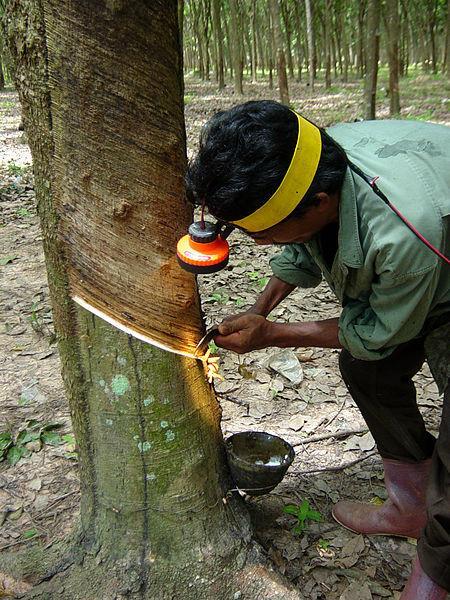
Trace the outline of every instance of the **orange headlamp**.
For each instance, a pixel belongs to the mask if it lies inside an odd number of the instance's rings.
[[[189,233],[181,238],[177,244],[177,256],[180,266],[186,270],[198,274],[212,273],[220,270],[228,264],[229,254],[229,245],[225,238],[231,233],[233,227],[227,226],[220,222],[216,224],[202,220],[191,223],[189,229]]]

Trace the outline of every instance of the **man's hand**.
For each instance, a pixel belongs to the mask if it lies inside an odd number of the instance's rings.
[[[271,345],[271,339],[274,324],[261,315],[243,313],[243,315],[227,318],[218,327],[220,335],[216,336],[214,340],[218,346],[235,352],[241,354],[255,350],[265,348]]]
[[[279,323],[268,321],[264,316],[244,313],[244,314],[226,319],[218,327],[220,335],[215,337],[215,341],[218,346],[241,354],[270,346],[282,348],[295,347],[343,348],[339,338],[339,319],[335,318],[319,321],[295,323]]]

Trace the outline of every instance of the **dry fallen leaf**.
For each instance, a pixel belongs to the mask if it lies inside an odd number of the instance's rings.
[[[359,581],[353,581],[344,592],[340,596],[339,600],[372,600],[372,594],[367,583]]]

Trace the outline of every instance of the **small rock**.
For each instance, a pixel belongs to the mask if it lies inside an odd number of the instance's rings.
[[[290,419],[287,423],[287,426],[291,429],[295,431],[299,431],[303,426],[305,422],[305,418],[301,415],[296,415]]]
[[[35,478],[28,483],[28,487],[32,490],[36,491],[40,491],[40,490],[42,486],[42,480],[39,478]]]

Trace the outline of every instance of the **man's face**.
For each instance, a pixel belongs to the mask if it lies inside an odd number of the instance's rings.
[[[320,230],[330,223],[337,220],[338,214],[338,195],[319,194],[321,201],[319,205],[312,207],[299,217],[290,218],[272,227],[260,232],[246,232],[258,245],[302,243],[310,241]]]

